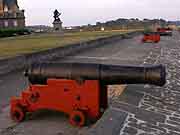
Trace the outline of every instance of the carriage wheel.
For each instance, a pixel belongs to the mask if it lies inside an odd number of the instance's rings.
[[[11,118],[16,122],[22,122],[25,118],[25,113],[22,108],[18,107],[17,107],[11,110]]]
[[[85,125],[86,118],[85,117],[84,113],[81,111],[73,111],[71,115],[70,116],[70,123],[74,126],[76,126],[81,127]]]

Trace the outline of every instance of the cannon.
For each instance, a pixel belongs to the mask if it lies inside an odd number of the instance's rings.
[[[173,30],[171,28],[167,27],[168,28],[157,28],[157,32],[161,35],[159,36],[172,36],[173,35],[172,32]]]
[[[10,112],[12,119],[18,122],[23,121],[27,112],[34,112],[38,110],[45,109],[49,109],[59,111],[66,113],[70,116],[70,124],[77,126],[84,126],[88,120],[95,122],[96,121],[101,118],[101,117],[108,107],[108,102],[107,85],[120,84],[150,84],[159,86],[163,86],[166,82],[166,73],[164,65],[143,66],[109,65],[98,64],[76,63],[36,63],[27,68],[25,72],[25,76],[29,79],[30,85],[27,89],[22,92],[20,97],[12,97],[11,100],[11,112]]]
[[[157,32],[145,32],[142,40],[143,43],[158,43],[159,42],[161,38],[160,39],[160,34]]]

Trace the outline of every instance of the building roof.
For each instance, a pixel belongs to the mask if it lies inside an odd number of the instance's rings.
[[[17,0],[4,0],[3,3],[3,4],[8,6],[9,7],[13,7],[11,6],[17,5],[18,7],[18,3]]]

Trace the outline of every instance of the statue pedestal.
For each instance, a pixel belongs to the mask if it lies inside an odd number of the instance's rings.
[[[62,32],[63,28],[62,27],[62,22],[60,21],[54,21],[53,23],[53,27],[55,32]]]

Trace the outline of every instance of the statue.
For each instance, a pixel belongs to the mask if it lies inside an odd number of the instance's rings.
[[[61,21],[59,17],[61,14],[62,13],[58,13],[60,12],[56,9],[54,12],[54,20],[57,21]]]
[[[54,19],[53,26],[54,26],[54,30],[57,31],[62,31],[62,22],[60,18],[60,15],[63,13],[61,13],[56,9],[54,12],[54,17],[53,15]]]

